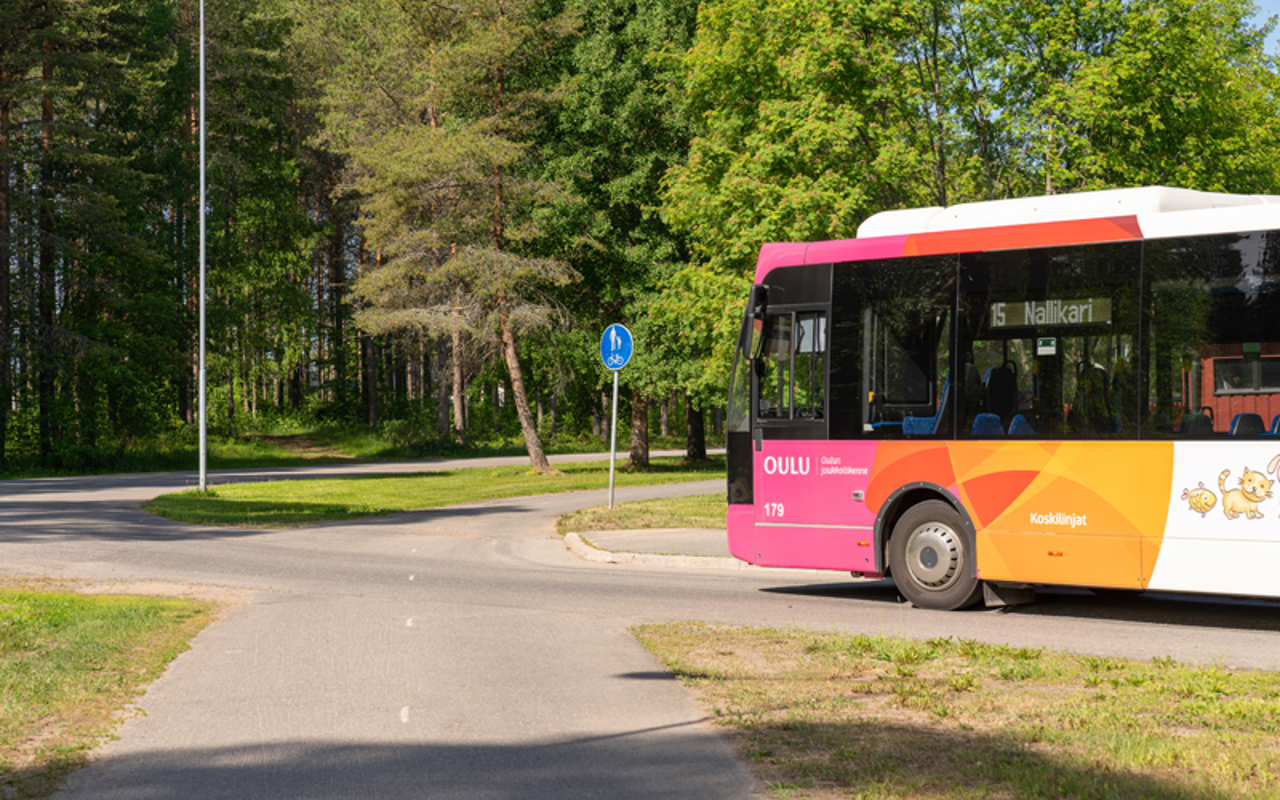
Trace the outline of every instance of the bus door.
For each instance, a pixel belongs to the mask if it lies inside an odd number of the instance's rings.
[[[827,436],[827,310],[798,308],[782,310],[772,309],[765,315],[753,367],[754,406],[753,447],[756,523],[799,524],[818,521],[819,511],[803,489],[809,477],[816,477],[816,448],[824,444]]]

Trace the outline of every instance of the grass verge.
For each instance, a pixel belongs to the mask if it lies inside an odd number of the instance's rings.
[[[8,800],[41,797],[52,792],[61,776],[85,763],[90,750],[110,734],[122,712],[211,619],[212,605],[195,600],[128,596],[89,596],[77,594],[66,584],[0,578],[0,796]]]
[[[947,798],[1093,798],[1097,800],[1223,798],[1276,798],[1280,777],[1280,674],[1176,664],[1171,658],[1147,662],[1058,654],[947,638],[925,642],[877,637],[676,623],[638,627],[635,634],[683,682],[693,689],[718,724],[727,728],[773,798]]]
[[[679,498],[658,499],[617,504],[611,510],[605,505],[574,511],[561,517],[557,523],[557,530],[562,535],[571,532],[582,533],[603,530],[628,530],[674,528],[691,528],[724,529],[727,511],[727,501],[724,492]]]
[[[280,527],[338,521],[501,498],[606,488],[608,484],[608,461],[561,464],[555,474],[539,475],[524,467],[476,468],[406,475],[234,484],[216,488],[205,495],[193,490],[160,496],[144,505],[144,509],[170,519],[197,524],[248,527]],[[700,464],[689,465],[676,458],[654,459],[648,471],[617,470],[615,485],[623,487],[724,478],[724,458],[720,455]]]

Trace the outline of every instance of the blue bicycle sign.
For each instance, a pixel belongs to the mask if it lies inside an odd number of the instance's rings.
[[[609,326],[602,336],[600,347],[601,358],[606,368],[615,371],[622,369],[630,360],[634,350],[632,334],[625,326],[616,323]]]

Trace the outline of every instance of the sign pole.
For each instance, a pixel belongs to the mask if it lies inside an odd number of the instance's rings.
[[[611,510],[614,506],[615,486],[616,440],[617,415],[619,383],[619,371],[613,370],[612,414],[610,444],[609,502],[607,507]]]
[[[629,361],[633,353],[634,345],[631,333],[624,325],[614,323],[607,328],[601,338],[600,353],[604,366],[613,372],[613,386],[610,441],[609,509],[613,509],[615,496],[616,438],[619,380],[619,372]]]

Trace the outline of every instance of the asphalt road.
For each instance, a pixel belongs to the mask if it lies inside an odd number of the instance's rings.
[[[951,636],[1088,653],[1280,668],[1280,606],[1267,603],[1148,597],[1101,600],[1085,592],[1041,592],[1038,604],[1009,611],[929,612],[903,605],[891,584],[813,572],[674,569],[589,563],[571,555],[553,531],[554,518],[571,509],[607,502],[603,491],[498,501],[278,532],[199,528],[160,520],[139,510],[140,500],[193,483],[191,474],[50,479],[0,483],[0,570],[13,574],[204,584],[238,590],[251,600],[205,631],[139,703],[144,714],[127,721],[93,766],[72,776],[61,798],[738,798],[755,796],[758,788],[688,695],[628,633],[640,622],[690,619],[928,637]],[[720,491],[722,482],[618,490],[618,500]],[[269,471],[273,479],[358,471],[418,471],[427,464]],[[214,474],[214,483],[251,478],[260,473]]]

